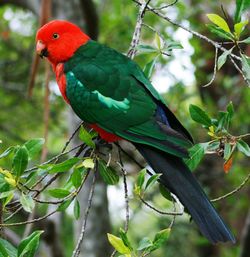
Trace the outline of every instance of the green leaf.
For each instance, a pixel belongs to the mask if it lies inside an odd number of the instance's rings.
[[[155,37],[156,45],[159,51],[160,49],[161,51],[161,39],[158,33],[155,33]]]
[[[91,158],[88,158],[84,159],[84,160],[81,165],[82,166],[86,168],[93,169],[95,166],[94,160]]]
[[[159,185],[159,190],[162,196],[167,199],[167,200],[172,201],[172,198],[170,192],[164,185],[160,184]]]
[[[234,114],[234,107],[232,102],[231,100],[227,106],[227,110],[229,117],[230,121],[231,120]]]
[[[119,176],[115,170],[106,164],[103,160],[99,160],[98,163],[99,171],[101,176],[105,183],[109,184],[110,185],[114,185],[118,183],[119,181]]]
[[[74,216],[76,220],[78,220],[80,216],[80,204],[78,200],[76,199],[75,198],[74,205]]]
[[[250,44],[250,37],[247,38],[241,41],[241,43],[243,43]]]
[[[155,174],[151,176],[148,180],[145,187],[145,190],[152,186],[157,182],[155,181],[159,181],[157,180],[160,178],[161,174]]]
[[[159,248],[168,240],[171,230],[172,229],[169,228],[162,230],[156,234],[156,235],[153,241],[153,245],[154,246],[150,247],[150,252],[151,252]]]
[[[166,51],[170,51],[170,52],[174,49],[183,49],[183,47],[180,42],[174,41],[170,41],[167,45],[163,50]]]
[[[213,24],[207,24],[206,26],[208,27],[209,31],[218,36],[224,39],[233,41],[234,39],[233,35],[230,33],[225,32],[224,30],[220,28]]]
[[[121,227],[119,231],[120,237],[122,240],[125,246],[127,246],[132,252],[133,248],[129,240],[125,231],[124,231]]]
[[[192,119],[198,123],[205,125],[207,127],[211,126],[212,124],[211,118],[210,118],[206,112],[199,107],[195,105],[192,105],[192,103],[189,107],[189,111]]]
[[[147,237],[144,237],[139,243],[139,245],[137,249],[139,251],[144,250],[148,248],[153,246],[153,242]]]
[[[37,139],[32,139],[26,142],[24,145],[27,149],[28,150],[29,158],[32,159],[42,150],[42,147],[45,141],[43,138],[35,138]]]
[[[158,54],[153,60],[146,64],[143,70],[145,75],[146,75],[146,77],[150,79],[152,75],[153,71],[155,67],[156,62],[158,58]]]
[[[11,154],[15,149],[16,148],[12,146],[8,148],[0,155],[0,159],[4,158]]]
[[[92,148],[95,148],[95,144],[93,140],[91,139],[93,138],[91,134],[82,126],[81,127],[79,133],[79,137],[84,143]]]
[[[71,175],[70,179],[72,183],[75,188],[79,188],[80,184],[81,186],[82,178],[82,172],[81,170],[85,168],[75,168],[72,174]]]
[[[248,157],[250,157],[250,148],[248,144],[244,141],[242,140],[238,140],[236,144],[238,150],[244,154]]]
[[[250,7],[250,0],[236,0],[236,10],[235,14],[234,19],[236,23],[239,22],[240,22],[243,11],[244,11],[248,8]]]
[[[34,201],[30,195],[26,195],[22,193],[21,197],[20,198],[20,202],[22,206],[25,211],[31,213],[35,206],[35,202]]]
[[[230,50],[223,52],[219,57],[217,63],[218,61],[218,65],[217,69],[220,70],[220,69],[225,63],[229,54],[231,54],[232,50],[231,48]]]
[[[145,168],[143,169],[139,172],[138,178],[137,176],[137,181],[136,185],[141,189],[144,183],[145,179],[145,175],[147,174],[147,170]]]
[[[239,39],[241,34],[243,31],[245,27],[248,23],[248,21],[245,21],[241,22],[234,24],[234,28],[235,34],[237,39]]]
[[[63,172],[69,171],[75,164],[79,162],[80,159],[75,157],[74,157],[58,164],[47,164],[39,166],[38,167],[47,171],[47,172],[51,174]]]
[[[57,211],[60,211],[58,212],[63,211],[64,211],[68,208],[72,201],[72,199],[69,199],[65,201],[58,206]]]
[[[10,190],[10,191],[1,192],[0,195],[0,199],[3,199],[9,197],[11,194],[11,198],[15,197],[14,196],[14,190]]]
[[[14,195],[14,191],[12,190],[13,191],[8,191],[10,192],[6,195],[6,199],[5,197],[4,200],[2,202],[3,207],[4,207],[13,199]],[[3,192],[2,194],[4,194]]]
[[[70,193],[71,192],[65,189],[57,188],[54,189],[52,189],[48,190],[48,192],[52,197],[59,198],[63,198],[69,195]]]
[[[230,33],[230,29],[227,23],[223,18],[216,14],[207,14],[208,19],[222,29],[226,32]]]
[[[225,143],[224,150],[224,159],[227,161],[231,156],[231,151],[232,153],[231,149],[232,151],[231,146],[229,143]]]
[[[139,45],[135,48],[141,53],[145,53],[143,54],[148,53],[155,53],[159,52],[158,49],[155,48],[149,45]]]
[[[210,143],[199,143],[201,144],[197,144],[190,148],[189,151],[190,158],[185,161],[186,165],[190,168],[191,171],[195,170],[198,165],[202,159],[209,144]]]
[[[250,61],[249,57],[245,56],[247,55],[241,54],[242,70],[249,84],[250,80]]]
[[[43,232],[44,231],[35,231],[29,236],[23,240],[21,242],[18,247],[18,250],[17,257],[34,257],[35,255],[36,250],[38,249],[40,236]]]
[[[9,255],[6,249],[5,248],[5,247],[2,243],[2,241],[0,241],[0,253],[2,257],[9,257]]]
[[[113,235],[108,233],[108,235],[107,233],[108,239],[110,243],[115,249],[118,252],[122,254],[130,254],[131,252],[131,250],[123,243],[122,239]]]
[[[20,177],[24,172],[27,167],[28,163],[28,151],[25,146],[21,146],[16,152],[13,158],[12,167],[13,165],[13,173],[18,177]]]
[[[3,257],[16,257],[17,255],[17,249],[11,244],[7,241],[1,238],[0,239],[0,256]]]

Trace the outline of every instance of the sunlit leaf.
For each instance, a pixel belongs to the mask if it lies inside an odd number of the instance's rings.
[[[234,29],[235,33],[237,39],[239,39],[241,34],[243,31],[245,27],[248,23],[248,21],[245,21],[237,23],[234,25]]]
[[[145,175],[147,174],[147,170],[145,168],[143,169],[139,172],[139,174],[137,178],[137,183],[136,183],[139,188],[141,189],[144,183],[145,179]]]
[[[91,158],[86,158],[82,163],[81,165],[86,168],[93,169],[95,166],[94,160]]]
[[[108,239],[110,243],[116,250],[118,252],[122,254],[128,254],[132,251],[123,243],[122,239],[113,235],[108,233],[108,235],[107,233]]]
[[[207,14],[208,19],[222,29],[227,32],[230,33],[230,29],[227,23],[223,18],[216,14]]]
[[[161,51],[161,39],[159,35],[157,34],[159,33],[155,33],[155,37],[156,45],[159,51],[160,49]]]

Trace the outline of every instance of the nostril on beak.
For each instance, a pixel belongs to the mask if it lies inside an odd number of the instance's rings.
[[[48,51],[45,44],[40,40],[38,40],[36,46],[36,51],[41,58],[46,57],[48,57]]]

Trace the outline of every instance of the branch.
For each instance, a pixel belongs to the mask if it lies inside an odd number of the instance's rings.
[[[90,190],[88,201],[87,207],[86,208],[81,231],[77,244],[72,254],[72,257],[78,257],[80,253],[80,247],[83,241],[85,233],[87,222],[88,217],[89,213],[92,203],[93,196],[94,194],[96,178],[96,173],[95,171],[93,178],[92,184]],[[96,165],[95,165],[96,167],[98,166]]]
[[[139,11],[135,28],[134,32],[130,46],[130,48],[127,55],[129,58],[133,59],[137,51],[136,52],[136,47],[138,46],[140,38],[142,24],[143,18],[145,14],[145,12],[151,0],[147,0],[146,3],[144,0],[144,3],[138,2],[140,4],[140,8]]]
[[[181,211],[179,212],[173,211],[175,212],[167,212],[159,210],[153,206],[151,205],[147,202],[139,195],[138,198],[139,196],[139,198],[146,206],[159,214],[164,215],[171,215],[178,216],[176,215],[180,216],[183,215],[184,211],[184,207],[183,209],[182,205],[180,205],[181,207]]]
[[[249,173],[242,183],[235,189],[232,191],[224,195],[214,199],[210,200],[211,202],[215,202],[226,198],[240,191],[246,184],[250,178],[250,173]]]

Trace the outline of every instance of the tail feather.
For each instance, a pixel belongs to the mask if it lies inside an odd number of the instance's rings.
[[[145,145],[139,144],[135,144],[136,147],[156,173],[161,173],[162,175],[160,178],[162,184],[178,197],[182,204],[186,207],[193,219],[195,221],[203,235],[205,236],[213,243],[230,241],[235,242],[234,238],[230,231],[224,223],[205,194],[198,182],[185,164],[182,159]]]

